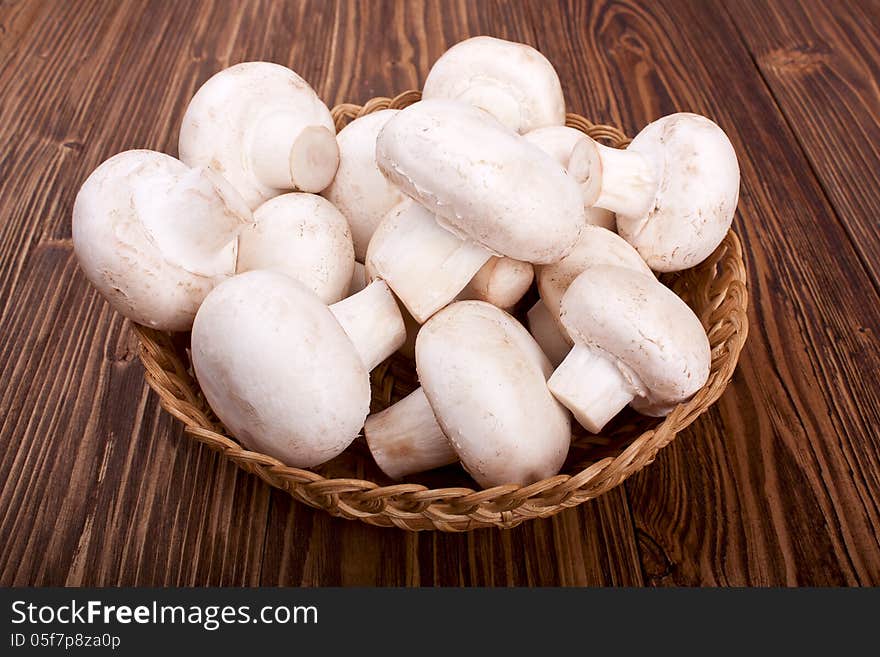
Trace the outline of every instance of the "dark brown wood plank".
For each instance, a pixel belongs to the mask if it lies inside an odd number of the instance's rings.
[[[309,586],[322,585],[341,586],[641,586],[641,570],[623,487],[619,487],[600,499],[546,520],[531,521],[508,531],[486,529],[464,534],[445,534],[441,532],[412,533],[395,529],[375,528],[335,518],[292,501],[290,497],[277,490],[273,494],[262,579],[262,585]]]
[[[181,427],[158,407],[157,398],[146,390],[127,325],[91,292],[77,271],[69,241],[42,242],[31,254],[15,306],[5,325],[13,327],[3,345],[3,391],[0,401],[4,447],[0,460],[0,578],[5,584],[104,585],[127,584],[255,584],[259,576],[269,495],[262,484],[182,436]]]
[[[739,155],[742,174],[741,198],[735,226],[745,241],[751,295],[750,336],[732,385],[720,402],[626,485],[650,584],[880,584],[880,456],[880,391],[870,372],[880,371],[878,297],[856,251],[835,215],[799,146],[721,5],[710,2],[602,2],[566,6],[551,12],[543,2],[531,6],[541,22],[540,47],[559,66],[568,97],[584,103],[580,109],[599,121],[617,123],[633,133],[648,121],[673,111],[692,110],[713,117],[729,134]]]
[[[880,3],[873,1],[834,3],[757,2],[749,0],[745,2],[727,2],[725,7],[733,19],[827,195],[872,277],[876,287],[880,290],[880,85]]]
[[[269,496],[267,487],[182,436],[181,427],[159,408],[156,397],[147,391],[129,327],[100,300],[77,269],[70,240],[70,213],[75,192],[89,171],[109,155],[129,147],[170,148],[176,139],[176,126],[186,101],[175,89],[197,76],[186,48],[199,8],[190,4],[55,3],[15,4],[0,19],[5,34],[14,34],[9,65],[0,72],[3,103],[0,136],[4,193],[0,202],[0,289],[2,297],[0,352],[2,453],[0,457],[0,580],[5,584],[256,584],[259,580]]]

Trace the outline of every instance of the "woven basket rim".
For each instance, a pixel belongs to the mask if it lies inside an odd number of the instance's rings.
[[[573,474],[559,474],[527,486],[505,485],[482,490],[464,487],[431,488],[417,483],[380,484],[366,479],[348,478],[327,478],[311,470],[291,467],[268,455],[248,450],[223,432],[175,345],[175,335],[134,324],[140,343],[139,356],[145,368],[145,380],[159,396],[161,407],[184,424],[186,434],[224,455],[240,467],[307,504],[339,516],[381,526],[394,526],[408,530],[466,531],[482,527],[510,528],[530,518],[550,516],[605,493],[653,461],[657,453],[719,398],[730,381],[748,333],[747,309],[748,301],[746,272],[740,240],[732,228],[718,248],[703,264],[682,274],[693,279],[683,281],[700,295],[701,318],[713,347],[709,382],[688,401],[678,405],[660,424],[639,434],[618,454],[597,459]],[[420,91],[407,91],[392,98],[376,97],[361,105],[342,103],[331,109],[337,131],[349,121],[380,109],[405,107],[420,99]],[[594,123],[579,114],[568,113],[566,124],[619,148],[631,140],[615,126]],[[711,272],[708,289],[695,284],[702,272]]]

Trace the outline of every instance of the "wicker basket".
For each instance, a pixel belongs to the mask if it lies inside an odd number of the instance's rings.
[[[472,482],[458,467],[450,467],[410,478],[407,483],[392,483],[375,467],[362,436],[341,456],[310,471],[287,466],[272,457],[245,449],[229,435],[209,408],[191,372],[188,354],[189,334],[167,334],[136,325],[148,384],[159,395],[162,407],[186,425],[186,434],[223,454],[244,469],[307,504],[336,515],[381,526],[395,526],[409,530],[465,531],[488,526],[510,528],[529,518],[550,516],[603,494],[651,462],[662,448],[717,400],[731,378],[748,332],[746,276],[740,241],[732,230],[709,259],[694,269],[661,278],[695,310],[707,332],[712,350],[711,372],[707,383],[689,402],[679,405],[665,419],[647,418],[625,410],[599,437],[575,431],[569,456],[561,474],[525,487],[509,485],[474,491]],[[396,354],[372,372],[372,411],[382,410],[418,387],[414,363]],[[409,91],[392,99],[376,97],[362,106],[342,103],[331,110],[338,130],[352,119],[381,109],[406,107],[419,99],[419,92]],[[618,128],[594,124],[579,115],[567,114],[567,124],[619,148],[630,141]]]

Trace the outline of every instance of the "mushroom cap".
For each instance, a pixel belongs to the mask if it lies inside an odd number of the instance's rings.
[[[268,269],[281,272],[301,282],[314,292],[326,304],[331,304],[345,297],[352,279],[354,256],[351,233],[345,217],[324,197],[306,193],[289,193],[270,199],[254,211],[254,223],[243,228],[239,236],[238,273],[258,269]]]
[[[588,225],[584,229],[578,242],[569,254],[557,263],[542,266],[536,269],[537,282],[540,296],[555,319],[564,337],[571,342],[559,318],[559,312],[563,296],[573,281],[587,268],[594,265],[610,265],[628,268],[640,272],[653,278],[653,273],[636,250],[621,237],[607,229]]]
[[[325,462],[342,452],[358,434],[368,413],[370,400],[369,376],[356,350],[328,307],[304,285],[280,272],[254,271],[235,276],[214,288],[198,311],[192,333],[192,358],[196,376],[210,406],[232,434],[248,448],[274,456],[288,466],[309,467]]]
[[[707,258],[722,241],[731,224],[738,200],[740,175],[736,154],[727,136],[722,129],[708,118],[690,113],[677,113],[662,118],[646,126],[633,140],[627,149],[643,154],[655,164],[658,183],[658,190],[653,204],[645,216],[617,216],[619,233],[635,247],[653,270],[662,272],[675,271],[695,266]]]
[[[93,171],[78,192],[74,205],[72,223],[73,244],[80,266],[89,280],[118,312],[134,322],[162,330],[189,331],[200,303],[217,282],[234,273],[237,247],[237,232],[243,223],[250,220],[250,212],[240,197],[220,177],[205,169],[191,169],[171,156],[148,150],[131,150],[114,155]]]
[[[574,244],[584,223],[584,211],[580,187],[558,162],[536,146],[523,139],[478,108],[456,101],[438,99],[421,101],[402,110],[385,125],[377,140],[377,162],[382,172],[408,195],[437,215],[440,224],[463,239],[474,241],[497,254],[532,263],[557,262]]]
[[[553,368],[527,330],[505,312],[485,302],[463,301],[448,305],[424,324],[416,339],[416,363],[419,379],[441,427],[457,452],[465,468],[478,483],[485,487],[510,483],[525,485],[556,474],[565,460],[570,442],[570,420],[568,412],[552,397],[545,383]]]
[[[645,397],[650,405],[667,405],[686,400],[704,385],[708,377],[710,365],[710,347],[705,331],[696,315],[677,295],[645,272],[609,265],[596,265],[589,267],[572,282],[562,299],[560,316],[563,324],[573,340],[616,359],[618,366],[640,397]]]
[[[522,137],[539,147],[554,158],[568,171],[572,152],[576,144],[588,138],[582,131],[566,126],[548,126],[531,131]],[[585,207],[585,219],[587,224],[591,225],[600,226],[609,230],[615,230],[616,222],[614,212],[598,207]]]
[[[528,45],[486,36],[478,36],[460,42],[448,49],[433,65],[424,84],[423,95],[425,99],[440,98],[455,99],[474,104],[491,113],[509,128],[520,133],[525,133],[543,126],[565,124],[565,105],[560,81],[554,68],[544,55]]]
[[[364,261],[371,236],[386,213],[405,198],[404,194],[383,176],[376,163],[376,138],[388,120],[399,111],[394,109],[385,109],[356,119],[343,128],[337,135],[339,150],[339,164],[334,181],[321,193],[339,209],[349,222],[353,238],[356,258],[360,261]]]
[[[279,112],[303,117],[311,125],[324,127],[335,136],[335,126],[329,110],[306,81],[293,71],[283,66],[267,62],[246,62],[229,67],[215,74],[200,87],[189,103],[181,125],[179,139],[179,157],[187,165],[210,167],[223,176],[237,189],[252,210],[268,199],[288,190],[270,187],[262,183],[255,174],[249,154],[255,130],[269,117]]]

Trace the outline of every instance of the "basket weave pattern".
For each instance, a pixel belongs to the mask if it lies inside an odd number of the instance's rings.
[[[391,483],[375,467],[361,437],[342,457],[311,471],[287,466],[272,457],[245,449],[228,434],[207,404],[193,376],[187,353],[189,334],[170,334],[135,325],[147,382],[158,395],[163,408],[184,424],[186,433],[272,485],[284,490],[304,503],[336,515],[381,526],[395,526],[408,530],[465,531],[482,527],[512,527],[530,518],[549,516],[603,494],[652,462],[658,452],[720,397],[732,375],[747,335],[747,290],[741,243],[732,230],[711,257],[694,269],[661,278],[684,299],[697,314],[707,332],[712,351],[711,371],[707,384],[689,401],[678,406],[663,420],[624,413],[601,437],[576,432],[573,437],[571,453],[562,473],[528,486],[505,485],[483,490],[468,488],[468,480],[454,473],[448,479],[460,478],[463,486],[431,488],[422,483]],[[371,372],[374,412],[385,408],[418,387],[413,363],[396,354]],[[364,105],[341,104],[331,110],[338,130],[355,118],[381,109],[406,107],[421,98],[418,91],[408,91],[392,99],[375,97]],[[577,114],[568,114],[566,124],[614,147],[624,147],[630,140],[616,127],[594,124]]]

